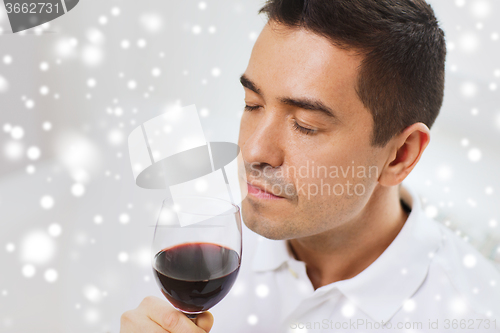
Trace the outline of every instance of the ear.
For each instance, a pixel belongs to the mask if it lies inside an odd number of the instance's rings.
[[[387,146],[391,146],[387,162],[379,178],[379,183],[384,186],[394,186],[401,183],[413,169],[418,162],[422,154],[429,143],[430,139],[430,132],[428,127],[422,123],[416,123],[406,128],[406,129],[391,140],[392,142]]]

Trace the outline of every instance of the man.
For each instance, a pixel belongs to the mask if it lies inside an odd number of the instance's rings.
[[[242,117],[239,140],[248,180],[248,195],[242,204],[242,217],[247,227],[242,268],[234,290],[212,310],[215,315],[214,332],[241,332],[416,331],[457,331],[492,332],[500,329],[500,276],[492,264],[445,227],[423,216],[417,196],[400,185],[418,162],[430,139],[429,131],[441,108],[444,86],[445,40],[431,7],[422,0],[269,0],[261,11],[270,17],[254,46],[248,66],[241,78],[245,91],[245,111]],[[209,332],[214,321],[211,313],[204,313],[193,322],[159,298],[147,297],[137,308],[122,315],[122,332]],[[263,236],[253,249],[254,234]]]

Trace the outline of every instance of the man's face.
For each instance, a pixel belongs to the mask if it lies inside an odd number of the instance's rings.
[[[335,47],[325,38],[302,29],[293,29],[271,22],[263,30],[255,44],[242,82],[245,87],[245,103],[254,110],[245,110],[241,121],[239,141],[247,175],[248,182],[280,197],[264,195],[255,188],[249,185],[249,194],[241,205],[244,223],[255,232],[271,239],[292,239],[318,234],[337,227],[361,215],[376,185],[384,160],[380,155],[381,149],[370,146],[370,141],[373,125],[372,116],[356,95],[355,86],[361,58],[353,53]]]

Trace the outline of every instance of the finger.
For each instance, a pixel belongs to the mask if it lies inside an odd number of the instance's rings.
[[[155,333],[166,333],[166,331],[159,325],[153,321],[148,318],[144,316],[139,315],[136,311],[128,311],[122,315],[120,325],[120,333],[138,333],[142,332]]]
[[[213,325],[214,321],[213,315],[209,312],[208,311],[198,315],[195,321],[196,325],[208,333],[211,329]]]
[[[140,307],[151,320],[155,322],[168,332],[175,333],[203,333],[203,331],[186,316],[171,306],[168,302],[153,296],[147,296],[141,303]]]

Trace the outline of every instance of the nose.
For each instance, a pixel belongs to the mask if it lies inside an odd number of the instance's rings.
[[[265,111],[265,114],[259,116],[249,115],[244,121],[248,121],[248,124],[242,124],[243,126],[248,125],[247,138],[242,148],[243,159],[248,163],[253,165],[257,164],[265,166],[265,165],[269,165],[274,168],[282,165],[284,160],[284,153],[282,143],[284,136],[283,130],[285,121],[275,114],[274,115],[269,111]],[[260,117],[257,121],[251,117]]]

